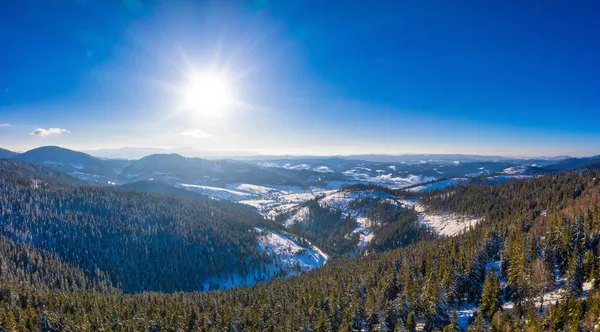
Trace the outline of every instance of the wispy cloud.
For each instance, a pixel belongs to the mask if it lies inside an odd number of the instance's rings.
[[[64,133],[70,133],[70,131],[65,129],[57,128],[50,128],[48,129],[40,128],[35,129],[30,135],[40,136],[44,137],[52,135],[60,135]]]
[[[11,125],[7,123],[0,123],[0,128],[3,127],[10,127]]]
[[[212,137],[213,136],[204,131],[199,129],[189,129],[191,130],[187,130],[181,133],[181,135],[186,136],[192,137],[194,138],[207,139]]]

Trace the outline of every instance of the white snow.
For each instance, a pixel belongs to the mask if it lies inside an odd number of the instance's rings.
[[[510,167],[503,170],[502,173],[512,175],[523,174],[526,170],[527,169],[523,166],[512,166],[514,167]]]
[[[73,168],[81,170],[85,168],[84,167],[82,164],[79,164],[71,163],[71,165]]]
[[[324,207],[328,207],[341,210],[345,215],[355,217],[360,217],[362,211],[350,211],[349,206],[352,201],[368,198],[389,198],[390,196],[383,192],[372,190],[357,190],[353,191],[343,190],[331,192],[320,200],[319,204]]]
[[[180,183],[177,185],[187,190],[196,192],[215,198],[229,200],[234,200],[236,201],[246,199],[253,195],[239,191],[231,190],[223,188],[207,186]]]
[[[544,293],[543,297],[543,301],[544,309],[550,305],[555,305],[556,303],[564,298],[563,294],[564,292],[562,287],[566,279],[557,280],[554,288]],[[583,294],[581,298],[586,298],[593,286],[593,281],[583,283]],[[511,300],[502,305],[504,310],[513,310],[514,304]],[[542,303],[538,296],[534,299],[534,304],[538,309]]]
[[[469,324],[469,320],[473,317],[474,313],[478,308],[475,304],[471,303],[466,303],[461,305],[459,305],[457,309],[456,307],[457,319],[457,323],[459,327],[465,330],[466,330]]]
[[[375,222],[365,217],[367,211],[361,210],[351,209],[350,204],[354,201],[367,198],[373,198],[386,200],[393,204],[397,204],[394,198],[386,193],[375,190],[340,190],[338,191],[320,192],[325,195],[319,199],[319,205],[324,208],[341,211],[343,216],[356,218],[356,227],[348,236],[355,234],[359,234],[359,241],[357,245],[359,249],[366,247],[372,240],[374,235],[370,228]],[[286,227],[290,227],[297,224],[305,224],[310,222],[310,211],[308,207],[301,207],[297,204],[289,204],[285,205],[281,205],[271,209],[267,215],[273,219],[278,215],[289,213],[289,217],[282,223]]]
[[[267,252],[276,259],[281,266],[285,268],[292,268],[297,267],[302,271],[307,271],[321,266],[327,262],[329,257],[319,249],[311,245],[304,247],[298,244],[298,242],[291,236],[282,232],[276,232],[267,230],[260,228],[254,228],[260,233],[259,240],[259,249]]]
[[[454,236],[459,234],[464,231],[467,231],[471,226],[475,226],[483,218],[466,216],[450,213],[426,213],[420,204],[414,208],[419,212],[418,218],[420,223],[426,225],[431,228],[437,233],[444,236]]]
[[[482,217],[467,216],[451,213],[433,213],[427,212],[424,206],[420,204],[418,200],[414,199],[412,200],[404,199],[399,202],[408,207],[414,207],[416,212],[418,213],[418,218],[420,223],[429,227],[439,234],[445,236],[454,236],[468,230],[470,226],[474,226],[483,219]]]
[[[235,287],[246,286],[269,280],[275,277],[281,276],[288,277],[322,266],[329,260],[329,256],[313,245],[303,246],[291,235],[281,232],[277,232],[258,227],[253,229],[259,233],[258,240],[258,245],[259,251],[266,253],[273,258],[273,263],[264,269],[260,268],[255,270],[244,276],[236,272],[211,278],[204,283],[203,290],[207,291],[211,290],[211,285],[217,284],[219,289],[230,289]]]
[[[287,228],[291,227],[297,224],[305,224],[308,220],[310,216],[310,209],[307,207],[303,207],[299,209],[293,215],[284,222],[284,226]]]
[[[361,249],[366,247],[372,240],[374,236],[373,232],[367,227],[370,225],[370,221],[366,218],[358,217],[360,218],[356,218],[357,223],[357,227],[353,232],[353,234],[358,233],[359,233],[360,238],[359,239],[358,248]]]
[[[419,215],[419,222],[430,227],[435,230],[436,233],[446,236],[452,236],[457,235],[464,231],[468,230],[472,226],[476,225],[482,218],[462,216],[457,214],[440,213],[434,214],[427,214],[423,213]]]
[[[269,198],[273,196],[278,196],[284,194],[281,190],[269,187],[242,183],[243,184],[234,184],[226,185],[227,189],[232,190],[238,192],[242,192],[253,195],[259,196],[262,198]]]
[[[360,182],[373,183],[394,188],[401,188],[424,182],[434,181],[437,178],[426,176],[409,174],[405,177],[393,176],[393,173],[383,174],[377,173],[380,175],[372,176],[364,171],[370,171],[372,170],[364,167],[356,167],[354,168],[343,172],[344,175],[356,181]]]
[[[301,191],[296,187],[287,187],[283,186],[271,187],[265,187],[250,185],[236,185],[229,188],[238,188],[236,191],[245,192],[251,195],[239,201],[240,203],[249,205],[255,207],[260,214],[269,219],[275,219],[275,217],[281,214],[290,212],[297,208],[299,203],[312,199],[318,196],[324,195],[332,191],[321,189],[314,189]],[[293,189],[290,191],[286,191],[282,189]]]
[[[286,164],[282,167],[284,168],[292,170],[306,170],[310,169],[311,166],[307,164],[302,164],[296,165]]]
[[[316,167],[312,170],[314,171],[322,173],[330,173],[334,171],[327,166],[318,166],[320,167]]]

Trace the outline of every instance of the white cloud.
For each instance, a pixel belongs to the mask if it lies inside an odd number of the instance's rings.
[[[70,131],[65,129],[57,128],[52,128],[46,129],[42,128],[38,128],[32,132],[31,135],[39,136],[46,137],[44,136],[56,135],[60,135],[64,133],[70,133]]]
[[[6,123],[0,123],[0,128],[3,127],[7,127],[12,126],[10,124]]]
[[[181,135],[186,136],[192,137],[194,138],[207,139],[212,137],[213,136],[209,134],[202,130],[198,129],[191,129],[181,133]]]

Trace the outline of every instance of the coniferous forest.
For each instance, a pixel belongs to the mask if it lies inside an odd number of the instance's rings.
[[[412,208],[395,209],[386,203],[370,202],[369,214],[381,221],[367,254],[352,260],[341,256],[320,268],[294,277],[229,290],[201,292],[200,286],[211,276],[235,271],[242,274],[261,273],[253,268],[270,259],[257,250],[254,226],[279,227],[242,205],[200,197],[185,197],[87,186],[45,169],[15,162],[2,162],[0,209],[0,326],[7,331],[456,331],[465,328],[469,331],[595,331],[600,323],[600,174],[597,170],[564,172],[496,185],[475,184],[453,186],[420,194],[422,204],[431,211],[485,216],[481,222],[455,237],[439,237],[416,225],[416,214]],[[348,222],[344,219],[316,208],[314,212],[316,222],[301,235],[326,243],[325,234],[336,234],[327,221]],[[469,310],[473,312],[465,323],[463,313]]]

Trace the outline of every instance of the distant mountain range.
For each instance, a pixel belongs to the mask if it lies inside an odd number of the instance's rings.
[[[150,154],[137,159],[111,159],[95,157],[85,153],[54,146],[44,146],[20,154],[0,148],[0,158],[17,160],[50,167],[76,178],[98,185],[119,185],[143,181],[156,181],[175,186],[190,188],[205,186],[222,188],[241,183],[264,186],[291,186],[299,188],[315,187],[333,189],[347,184],[367,183],[396,188],[407,187],[459,177],[473,178],[482,176],[533,175],[559,171],[600,162],[600,156],[579,158],[565,157],[548,157],[517,159],[505,157],[458,154],[372,155],[334,156],[329,157],[313,156],[257,156],[234,159],[210,159],[185,157],[179,154]]]

